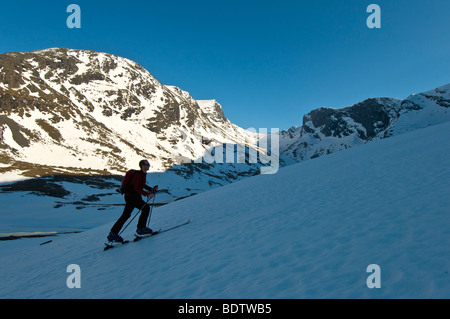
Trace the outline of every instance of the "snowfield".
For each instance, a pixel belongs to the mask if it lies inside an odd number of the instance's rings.
[[[53,242],[40,246],[47,238],[29,240],[30,245],[23,245],[26,239],[0,242],[0,298],[450,298],[450,215],[449,122],[383,140],[376,141],[357,147],[280,169],[277,174],[253,177],[154,209],[151,224],[152,229],[168,227],[191,218],[190,224],[157,236],[103,252],[103,242],[122,207],[108,224],[76,234],[50,238]],[[68,277],[67,267],[72,264],[79,265],[81,288],[69,289],[66,284]],[[366,270],[371,263],[380,266],[380,288],[368,288],[366,281],[371,274]],[[136,222],[123,233],[125,238],[132,239]]]

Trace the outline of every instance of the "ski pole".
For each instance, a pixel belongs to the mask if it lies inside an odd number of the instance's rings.
[[[150,218],[151,220],[152,213],[154,206],[156,195],[156,194],[155,192],[153,199],[152,205],[150,211],[149,217],[147,221],[147,227],[149,227],[150,223]]]
[[[146,205],[148,204],[149,199],[147,199],[147,201],[138,211],[135,215],[121,231],[119,234],[119,237],[123,232],[130,224],[135,218],[142,210],[145,206]]]

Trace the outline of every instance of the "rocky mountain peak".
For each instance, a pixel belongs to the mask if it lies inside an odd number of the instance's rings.
[[[307,133],[313,133],[317,128],[326,137],[335,137],[342,138],[356,132],[357,136],[365,141],[373,138],[381,131],[385,130],[395,118],[392,114],[398,108],[400,101],[395,99],[385,98],[370,98],[351,106],[340,109],[324,108],[320,108],[312,111],[303,117],[303,130]]]
[[[302,127],[293,127],[286,131],[282,131],[280,135],[281,153],[298,161],[314,158],[340,150],[352,147],[376,139],[385,138],[415,129],[441,123],[450,120],[450,113],[448,109],[450,105],[450,85],[446,85],[423,93],[414,94],[403,100],[392,98],[370,98],[350,106],[338,109],[322,107],[314,110],[303,116]]]
[[[218,101],[197,102],[188,92],[173,86],[165,86],[158,81],[145,69],[136,62],[110,54],[93,51],[53,48],[39,51],[0,54],[0,98],[1,160],[4,165],[12,164],[16,161],[45,165],[89,169],[96,169],[120,172],[135,166],[137,159],[148,158],[153,161],[152,167],[157,170],[163,170],[177,165],[177,159],[194,160],[202,157],[207,150],[204,140],[220,143],[240,143],[253,134],[235,126],[227,120]]]
[[[214,100],[199,100],[197,101],[199,106],[203,113],[205,113],[212,121],[216,121],[221,123],[225,123],[229,122],[225,115],[222,107],[217,101],[213,99]]]

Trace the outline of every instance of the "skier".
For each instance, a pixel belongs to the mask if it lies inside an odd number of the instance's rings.
[[[107,238],[108,241],[113,242],[123,242],[123,238],[119,234],[120,231],[124,224],[129,218],[135,207],[141,210],[141,214],[137,226],[137,234],[140,235],[152,234],[153,232],[150,228],[146,227],[147,220],[149,215],[150,208],[148,204],[142,200],[141,194],[149,198],[153,198],[159,186],[150,187],[146,185],[146,174],[150,167],[148,160],[141,160],[139,163],[140,170],[129,170],[126,174],[124,179],[122,182],[122,188],[126,187],[125,196],[124,195],[126,204],[123,212],[121,216],[113,226]]]

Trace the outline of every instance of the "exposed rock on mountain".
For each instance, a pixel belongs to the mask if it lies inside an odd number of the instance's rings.
[[[55,172],[63,170],[69,172],[102,171],[106,173],[120,173],[134,166],[142,158],[148,158],[152,163],[152,171],[161,171],[202,158],[212,147],[229,143],[257,148],[258,135],[233,125],[225,116],[221,106],[215,101],[196,101],[186,92],[176,87],[162,85],[145,69],[133,61],[109,54],[91,51],[54,48],[45,50],[26,53],[8,53],[0,55],[0,112],[1,152],[0,159],[3,171],[17,169],[15,164],[21,162],[44,166],[48,168],[53,167]],[[251,167],[252,172],[258,167]]]
[[[348,148],[374,140],[388,137],[408,131],[444,122],[450,120],[450,84],[426,92],[412,95],[404,100],[389,98],[370,98],[351,106],[339,109],[321,108],[314,110],[304,116],[302,126],[298,127],[292,127],[286,131],[282,131],[280,135],[280,143],[281,153],[298,161],[314,158],[340,150]]]

